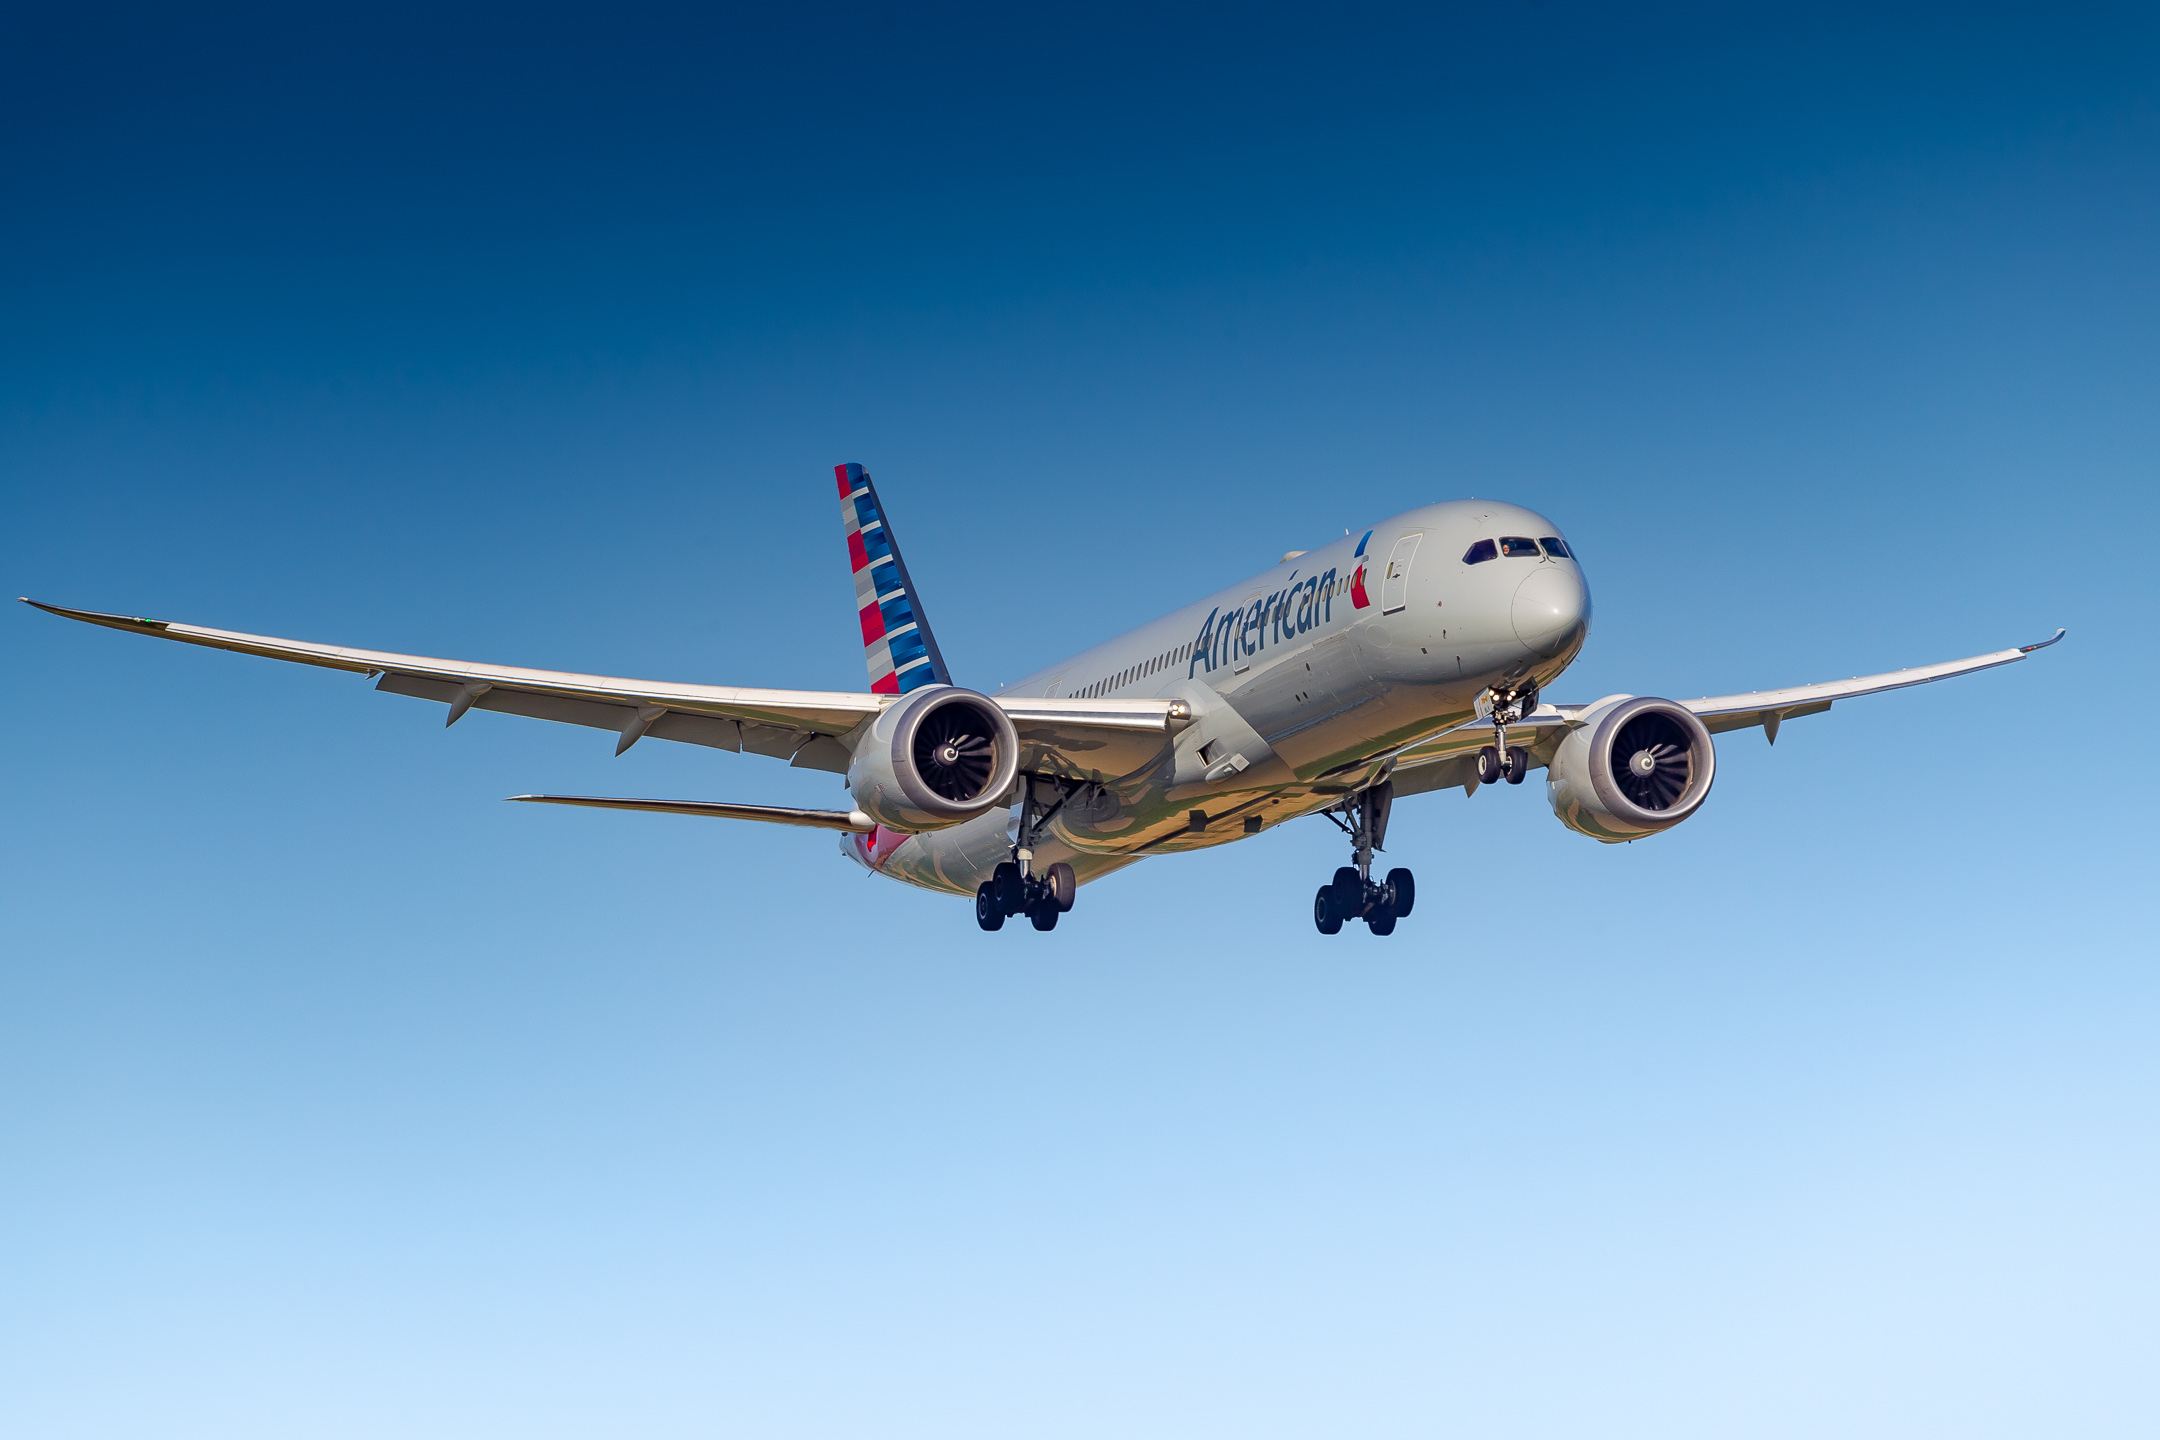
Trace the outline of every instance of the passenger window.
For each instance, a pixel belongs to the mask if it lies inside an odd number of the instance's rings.
[[[1572,558],[1571,553],[1565,544],[1557,537],[1541,537],[1540,543],[1548,555],[1557,558]]]
[[[1497,551],[1494,540],[1484,539],[1475,543],[1464,553],[1462,564],[1473,565],[1497,558]]]
[[[1499,543],[1501,552],[1505,556],[1516,558],[1525,557],[1537,557],[1540,553],[1537,543],[1529,538],[1519,537],[1502,537]]]

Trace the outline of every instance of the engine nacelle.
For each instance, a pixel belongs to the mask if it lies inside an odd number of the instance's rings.
[[[1716,759],[1710,733],[1696,716],[1675,702],[1652,697],[1628,697],[1594,711],[1561,742],[1548,769],[1548,799],[1557,817],[1571,829],[1607,843],[1623,842],[1671,828],[1695,812],[1710,791]]]
[[[951,686],[934,686],[913,692],[883,712],[856,748],[846,777],[855,806],[887,829],[912,833],[937,830],[963,823],[1006,801],[1015,783],[1020,746],[1014,726],[999,706],[979,693]]]

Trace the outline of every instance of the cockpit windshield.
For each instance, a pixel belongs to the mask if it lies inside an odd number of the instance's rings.
[[[1472,565],[1496,559],[1498,554],[1495,542],[1490,539],[1484,539],[1473,544],[1464,554],[1461,561],[1466,565]]]
[[[1547,555],[1557,558],[1573,558],[1569,549],[1558,537],[1547,536],[1540,539],[1540,543],[1543,547]]]
[[[1539,557],[1540,551],[1537,542],[1526,537],[1502,537],[1499,542],[1501,554],[1508,557]]]

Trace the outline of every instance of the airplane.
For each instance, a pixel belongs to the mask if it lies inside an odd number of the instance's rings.
[[[870,685],[866,692],[810,692],[636,680],[455,661],[303,642],[23,601],[65,618],[191,644],[360,673],[383,691],[447,704],[447,726],[477,708],[613,731],[618,757],[646,736],[764,756],[844,776],[851,808],[825,810],[713,801],[529,794],[514,801],[724,818],[839,831],[841,853],[874,874],[974,900],[978,926],[992,932],[1016,915],[1047,932],[1073,907],[1078,887],[1144,859],[1248,839],[1302,816],[1323,815],[1344,832],[1351,854],[1313,899],[1316,929],[1333,936],[1354,920],[1383,937],[1414,910],[1415,878],[1405,867],[1374,877],[1395,800],[1458,786],[1467,794],[1545,769],[1547,802],[1564,827],[1607,844],[1669,831],[1702,807],[1716,774],[1713,735],[1759,727],[1773,746],[1784,721],[1829,711],[1835,702],[2011,664],[2064,638],[1852,680],[1684,701],[1617,693],[1585,704],[1544,702],[1541,694],[1576,658],[1588,634],[1592,606],[1580,559],[1554,522],[1527,508],[1480,498],[1423,505],[1345,535],[991,693],[958,686],[943,658],[868,471],[852,462],[834,469]]]

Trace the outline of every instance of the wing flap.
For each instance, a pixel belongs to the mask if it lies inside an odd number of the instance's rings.
[[[993,696],[1025,738],[1031,726],[1051,733],[1062,727],[1128,731],[1139,734],[1168,735],[1180,730],[1193,718],[1190,703],[1180,699],[1118,698],[1085,699]]]
[[[1032,773],[1099,779],[1128,775],[1161,759],[1175,735],[1190,723],[1193,708],[1183,699],[1098,698],[1083,700],[1030,697],[992,697],[1011,719],[1022,745],[1022,768]]]

